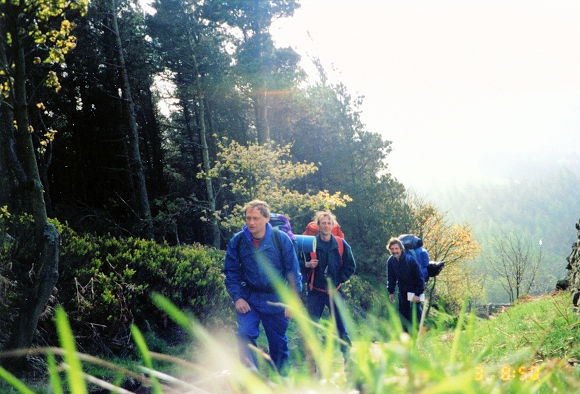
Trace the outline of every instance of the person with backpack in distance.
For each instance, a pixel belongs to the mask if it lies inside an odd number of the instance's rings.
[[[261,322],[267,337],[270,357],[279,372],[282,372],[289,358],[288,340],[286,333],[289,323],[289,313],[283,307],[271,304],[281,302],[263,265],[267,264],[290,288],[297,292],[301,291],[302,281],[298,261],[292,241],[284,232],[273,229],[269,223],[270,209],[266,202],[254,199],[244,207],[246,225],[229,242],[224,263],[225,286],[234,303],[237,314],[238,327],[237,332],[241,360],[251,367],[257,368],[257,358],[248,345],[256,346],[256,340],[259,335],[259,326]]]
[[[406,251],[412,255],[418,263],[420,268],[423,275],[424,281],[426,285],[429,279],[429,274],[428,269],[430,262],[428,251],[423,247],[423,240],[419,237],[415,235],[411,234],[403,234],[398,237],[401,241]]]
[[[398,237],[402,243],[406,252],[410,253],[418,263],[424,278],[425,286],[428,284],[429,278],[438,276],[444,267],[445,263],[437,261],[431,261],[428,252],[424,247],[424,241],[419,237],[412,234],[403,234]]]
[[[318,321],[322,315],[325,307],[334,312],[336,321],[338,336],[350,346],[351,342],[339,310],[333,304],[328,289],[328,279],[339,294],[344,298],[344,293],[340,286],[349,279],[356,269],[356,263],[351,248],[344,239],[333,234],[333,229],[338,225],[335,215],[328,211],[320,211],[315,214],[314,221],[319,229],[316,235],[316,251],[305,256],[304,261],[300,261],[302,271],[306,274],[309,291],[306,300],[307,309],[313,320]],[[305,234],[312,235],[316,230],[312,231],[307,227]],[[347,349],[345,345],[341,344],[341,351],[345,354]]]
[[[425,283],[421,269],[417,261],[410,253],[406,252],[402,242],[397,238],[391,238],[387,244],[387,248],[391,254],[387,262],[387,287],[390,302],[395,303],[394,294],[396,285],[398,285],[399,293],[399,297],[398,308],[404,330],[408,332],[410,326],[413,322],[413,309],[415,309],[416,315],[416,322],[419,324],[422,312],[421,295],[423,295]]]

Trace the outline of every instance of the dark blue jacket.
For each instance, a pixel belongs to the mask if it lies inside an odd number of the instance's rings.
[[[253,245],[251,234],[246,226],[232,238],[228,246],[224,263],[225,285],[228,292],[234,301],[243,298],[252,306],[263,310],[272,309],[272,314],[277,310],[267,307],[267,301],[279,302],[279,298],[262,264],[266,264],[285,282],[288,278],[292,278],[297,291],[301,291],[302,281],[298,262],[293,244],[289,237],[279,230],[281,253],[276,246],[272,226],[267,222],[265,235],[257,250]]]
[[[424,278],[418,263],[409,253],[403,251],[401,257],[398,262],[394,256],[390,256],[387,262],[387,289],[389,294],[393,294],[397,283],[399,286],[399,290],[401,293],[412,292],[418,296],[424,292]]]
[[[338,246],[338,240],[335,236],[331,234],[331,244],[328,253],[328,259],[322,254],[324,253],[320,247],[321,243],[320,234],[316,235],[317,248],[316,249],[317,258],[320,262],[314,272],[314,281],[313,286],[322,289],[327,289],[327,284],[324,272],[327,267],[323,262],[328,261],[328,269],[327,272],[334,286],[336,286],[347,281],[356,270],[356,265],[350,245],[343,238],[343,254],[342,259],[339,253]],[[305,261],[301,258],[300,263],[303,272],[310,270],[305,267]],[[306,262],[311,260],[310,254],[306,254]]]

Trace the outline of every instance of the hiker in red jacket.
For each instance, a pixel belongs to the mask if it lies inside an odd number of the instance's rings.
[[[318,233],[316,237],[316,252],[306,256],[305,261],[300,261],[302,271],[307,275],[306,279],[309,291],[306,301],[308,312],[315,321],[319,320],[326,306],[335,316],[338,334],[340,338],[350,345],[351,341],[339,311],[332,302],[328,289],[328,278],[334,290],[344,297],[344,293],[340,287],[355,272],[356,264],[350,247],[344,239],[334,235],[332,231],[337,224],[335,215],[328,211],[321,211],[316,213],[314,221],[318,226]],[[341,344],[341,350],[346,353],[346,346]]]

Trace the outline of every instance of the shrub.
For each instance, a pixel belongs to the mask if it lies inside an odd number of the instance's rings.
[[[81,235],[76,233],[67,226],[57,224],[62,237],[60,262],[61,274],[58,285],[58,299],[68,313],[74,332],[78,335],[79,347],[101,352],[108,350],[115,354],[125,351],[130,340],[129,325],[133,323],[148,330],[152,330],[165,339],[172,342],[180,339],[180,331],[175,329],[163,313],[152,305],[150,298],[152,292],[161,293],[182,310],[190,312],[205,324],[212,325],[217,322],[232,321],[230,303],[223,283],[222,264],[224,252],[199,245],[171,246],[137,238],[104,237],[87,234]]]
[[[368,280],[358,275],[354,275],[342,287],[346,296],[346,302],[352,311],[354,319],[365,319],[368,313],[372,313],[378,316],[386,317],[386,309],[385,305],[388,301],[385,291],[381,291],[375,287],[381,286],[376,281]]]

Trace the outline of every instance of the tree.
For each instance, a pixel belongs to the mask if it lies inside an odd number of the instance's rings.
[[[523,296],[529,294],[534,284],[538,270],[542,262],[542,240],[539,244],[539,248],[535,249],[531,241],[527,241],[521,236],[515,233],[510,233],[494,238],[493,245],[492,255],[490,259],[490,267],[492,271],[500,280],[502,286],[508,295],[511,303]]]
[[[291,81],[301,74],[296,72],[299,57],[291,48],[281,49],[275,48],[269,30],[271,23],[277,18],[291,16],[299,5],[296,0],[250,1],[242,0],[228,1],[228,8],[224,7],[225,2],[220,2],[220,12],[225,22],[231,26],[239,28],[243,36],[243,40],[237,49],[236,57],[239,73],[246,82],[248,92],[254,107],[257,140],[261,145],[274,138],[270,133],[268,114],[268,104],[269,93],[272,88],[279,89],[282,81]]]
[[[187,173],[194,173],[198,163],[202,166],[204,173],[208,173],[211,163],[209,130],[211,114],[211,109],[207,98],[210,88],[206,82],[216,70],[223,70],[225,61],[219,51],[221,41],[214,43],[211,35],[220,36],[215,29],[215,22],[211,20],[212,14],[208,11],[209,7],[202,7],[202,2],[191,0],[173,0],[153,3],[157,11],[149,21],[150,30],[154,36],[162,57],[167,60],[167,65],[175,74],[175,79],[187,144],[186,159],[190,164]],[[212,177],[205,177],[199,188],[203,192],[208,211],[216,211],[216,199],[213,193]],[[211,216],[209,220],[209,243],[216,247],[220,246],[221,239],[217,218]],[[195,180],[190,178],[192,186]]]
[[[288,215],[292,220],[309,217],[312,211],[322,209],[333,209],[339,206],[344,206],[350,201],[350,197],[339,192],[331,194],[325,190],[309,193],[301,193],[290,188],[293,181],[316,171],[316,166],[312,163],[301,162],[297,163],[292,161],[289,145],[283,146],[268,144],[261,145],[256,143],[242,145],[234,141],[226,140],[220,144],[216,162],[208,174],[200,170],[199,177],[209,176],[216,179],[220,179],[221,188],[216,191],[216,195],[223,195],[224,205],[216,212],[206,211],[206,217],[214,216],[219,217],[221,226],[226,231],[237,229],[243,224],[243,218],[239,214],[244,204],[253,199],[261,199],[267,201],[273,210]]]
[[[43,103],[34,103],[35,90],[30,88],[41,85],[39,81],[44,81],[44,86],[59,91],[60,85],[56,67],[64,62],[64,56],[75,47],[75,39],[71,32],[74,26],[66,17],[67,12],[78,10],[82,13],[86,12],[87,0],[63,2],[39,1],[1,2],[0,7],[1,14],[0,21],[0,84],[1,88],[0,109],[3,119],[0,125],[3,159],[0,163],[1,185],[5,188],[1,194],[0,206],[6,205],[13,215],[20,218],[9,231],[16,235],[21,243],[15,255],[16,262],[12,274],[18,287],[19,301],[14,307],[16,316],[6,348],[11,349],[26,348],[31,345],[40,315],[43,311],[58,279],[59,234],[54,225],[48,222],[43,186],[40,177],[36,153],[42,155],[54,138],[56,131],[51,129],[40,136],[35,135],[35,130],[30,121],[30,107],[43,107]],[[21,371],[23,360],[8,363],[8,367],[16,371]],[[39,137],[35,148],[33,136]],[[5,121],[12,120],[12,125]]]
[[[212,190],[219,190],[220,186],[212,184],[220,180],[194,176],[200,166],[206,175],[216,156],[217,136],[226,136],[242,143],[257,140],[265,143],[270,139],[267,99],[274,90],[294,84],[301,76],[298,66],[299,56],[292,50],[275,48],[268,29],[274,18],[290,15],[296,6],[294,1],[251,2],[245,1],[230,1],[169,0],[153,2],[156,12],[148,21],[149,31],[155,45],[173,84],[178,104],[167,129],[168,169],[181,200],[196,202],[190,206],[213,212],[217,210],[218,196],[212,194]],[[179,221],[181,230],[196,227],[208,230],[197,239],[219,247],[221,240],[217,219],[212,216],[206,217],[204,227],[194,223],[199,213],[183,204],[184,212],[175,216],[174,222]],[[158,219],[167,218],[169,209],[177,207],[164,199]]]
[[[357,272],[375,278],[384,278],[387,252],[384,246],[390,236],[399,234],[408,227],[410,210],[407,206],[404,186],[391,175],[388,166],[388,155],[391,150],[391,143],[382,139],[379,134],[367,130],[360,118],[361,97],[352,97],[343,84],[332,85],[327,82],[321,69],[321,82],[302,90],[287,91],[272,98],[270,111],[272,118],[272,134],[278,136],[283,143],[292,143],[292,155],[299,161],[315,162],[319,170],[293,182],[294,187],[302,192],[312,190],[327,189],[331,193],[338,191],[349,195],[352,199],[347,208],[338,207],[335,212],[357,259]]]
[[[445,262],[445,266],[440,275],[430,281],[429,298],[434,301],[438,297],[443,299],[448,303],[450,308],[457,312],[466,298],[471,300],[481,297],[483,290],[483,279],[468,263],[476,258],[480,251],[480,246],[474,238],[468,225],[449,224],[443,214],[430,204],[416,200],[411,203],[414,208],[414,224],[409,231],[418,235],[422,238],[426,249],[428,250],[431,261],[440,261]],[[436,282],[440,284],[436,294],[435,289]]]
[[[111,26],[111,30],[114,35],[117,53],[118,68],[121,78],[121,84],[122,98],[126,113],[126,121],[128,129],[127,136],[129,150],[128,155],[129,166],[135,179],[135,192],[138,210],[139,215],[144,224],[142,234],[149,239],[153,239],[153,226],[148,194],[139,145],[139,135],[137,127],[136,115],[131,86],[129,79],[127,67],[119,27],[117,14],[118,12],[118,0],[112,0],[110,4]]]
[[[93,0],[90,4],[86,18],[77,21],[76,35],[78,44],[74,57],[67,59],[66,75],[61,78],[61,91],[59,95],[46,96],[41,99],[50,111],[50,117],[58,122],[59,136],[50,147],[50,162],[46,161],[48,183],[47,194],[51,196],[52,215],[80,230],[102,233],[150,237],[150,201],[166,192],[163,171],[162,141],[150,89],[153,78],[155,60],[151,43],[147,40],[143,13],[134,8],[136,0],[116,1],[117,8],[113,15],[111,1]],[[121,68],[120,55],[125,63]],[[117,19],[117,30],[113,18]]]

